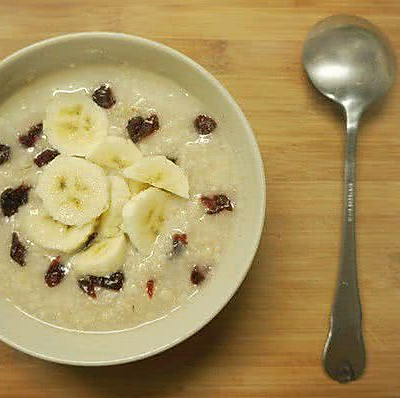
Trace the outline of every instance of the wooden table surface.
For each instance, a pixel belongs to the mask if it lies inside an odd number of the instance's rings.
[[[162,42],[183,52],[211,71],[228,89],[243,109],[253,127],[262,152],[268,181],[268,202],[266,228],[251,271],[238,293],[216,319],[199,333],[174,349],[143,362],[107,368],[77,368],[48,363],[30,357],[0,344],[0,397],[8,397],[192,397],[264,397],[268,398],[327,397],[400,398],[400,170],[400,94],[398,83],[383,106],[365,118],[359,143],[358,182],[358,255],[364,314],[365,338],[368,351],[368,368],[362,380],[346,387],[330,381],[321,370],[321,354],[327,331],[329,313],[338,261],[340,228],[343,148],[343,124],[338,111],[311,88],[304,75],[300,62],[302,42],[308,30],[320,19],[334,13],[348,13],[363,16],[378,24],[390,36],[399,57],[400,35],[400,0],[151,0],[0,0],[0,58],[41,39],[76,31],[118,31],[142,36]]]

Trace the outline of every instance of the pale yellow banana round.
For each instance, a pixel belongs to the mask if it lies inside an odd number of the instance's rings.
[[[142,154],[135,144],[131,140],[115,136],[108,136],[105,140],[96,146],[88,156],[90,160],[99,165],[111,169],[123,169],[131,165],[141,158]]]
[[[20,213],[21,221],[21,230],[27,239],[46,249],[50,249],[67,253],[73,252],[82,247],[85,242],[94,229],[94,222],[85,225],[80,228],[67,226],[56,221],[40,207],[36,208],[32,207],[24,207]]]
[[[107,237],[114,236],[121,233],[122,219],[122,209],[126,202],[130,199],[131,195],[127,184],[122,176],[108,176],[109,183],[110,195],[111,196],[109,209],[101,215],[98,231],[101,235]]]
[[[132,195],[135,195],[152,186],[150,184],[139,182],[141,181],[136,181],[129,178],[127,178],[126,181],[128,185],[130,191]]]
[[[113,273],[121,270],[125,261],[127,250],[127,244],[125,235],[121,233],[117,236],[96,241],[87,249],[78,253],[70,259],[72,270],[78,275],[84,275],[107,276]]]
[[[44,128],[44,132],[52,146],[57,149],[63,154],[72,155],[85,156],[92,152],[94,148],[104,140],[108,133],[109,124],[106,111],[95,104],[87,94],[80,92],[78,93],[60,94],[54,97],[53,101],[47,106],[45,118],[43,122]]]
[[[128,168],[124,169],[123,174],[126,178],[128,178],[145,183],[147,183],[155,187],[163,189],[185,198],[189,198],[189,186],[188,179],[182,168],[178,166],[164,156],[158,155],[160,156],[150,156],[141,158]]]
[[[167,218],[169,213],[170,203],[172,195],[157,188],[152,187],[139,193],[126,203],[123,209],[123,229],[128,235],[132,243],[142,255],[147,255],[151,254],[156,240],[159,234],[163,232],[164,223]]]
[[[66,225],[75,225],[79,227],[91,222],[102,214],[109,207],[109,197],[108,180],[102,168],[84,159],[73,157],[59,156],[44,168],[43,172],[39,177],[36,191],[38,195],[43,201],[43,205],[48,214],[58,221]]]

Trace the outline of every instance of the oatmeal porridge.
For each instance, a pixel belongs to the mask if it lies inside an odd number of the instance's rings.
[[[213,273],[219,272],[219,263],[234,235],[241,202],[238,191],[239,173],[235,152],[229,143],[229,129],[225,126],[223,115],[211,114],[207,107],[183,88],[162,76],[125,65],[92,65],[85,67],[72,67],[30,82],[0,106],[0,171],[1,209],[0,230],[3,237],[0,255],[0,294],[28,314],[43,321],[66,328],[82,330],[118,330],[132,327],[161,318],[183,305],[213,279]]]

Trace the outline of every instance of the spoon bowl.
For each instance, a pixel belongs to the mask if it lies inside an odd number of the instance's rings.
[[[305,42],[303,52],[303,64],[310,79],[315,87],[324,95],[343,106],[346,110],[355,109],[364,110],[369,105],[387,93],[393,83],[396,69],[395,57],[389,42],[379,29],[365,19],[351,16],[332,16],[316,24],[309,34]]]
[[[366,108],[388,92],[393,83],[396,69],[395,56],[388,41],[378,29],[365,19],[351,16],[332,16],[315,25],[306,39],[303,50],[303,65],[313,85],[324,95],[342,106],[346,115],[347,125],[344,178],[345,185],[344,196],[343,226],[340,265],[335,297],[331,315],[331,325],[324,352],[323,362],[326,373],[334,380],[343,383],[358,379],[364,372],[366,356],[362,332],[362,316],[357,277],[355,212],[356,208],[356,149],[359,121]]]

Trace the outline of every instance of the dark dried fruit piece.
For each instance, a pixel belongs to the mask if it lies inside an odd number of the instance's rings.
[[[207,115],[202,114],[198,116],[197,117],[194,122],[194,125],[197,130],[199,134],[204,135],[210,134],[217,126],[217,124],[214,119]]]
[[[173,246],[172,250],[171,255],[175,256],[181,253],[188,243],[187,234],[174,234],[172,237],[172,246]]]
[[[198,285],[204,281],[206,276],[207,270],[207,268],[203,266],[199,266],[198,265],[194,266],[190,276],[190,279],[193,284]]]
[[[175,164],[177,164],[178,160],[177,158],[173,157],[166,156],[166,158]]]
[[[96,232],[92,232],[94,233],[90,234],[80,250],[82,250],[82,251],[87,249],[91,246],[93,242],[96,238],[98,235],[98,233]]]
[[[154,280],[148,280],[146,284],[146,291],[150,299],[151,298],[152,298],[154,294],[154,290],[155,284]]]
[[[122,289],[123,287],[125,277],[122,272],[117,272],[112,274],[107,277],[102,277],[90,275],[85,277],[78,280],[78,286],[87,294],[92,298],[96,298],[96,293],[95,288],[104,288],[117,291]]]
[[[17,233],[13,231],[12,236],[12,240],[10,252],[10,257],[21,266],[25,266],[26,264],[26,258],[27,250],[23,244],[21,242]]]
[[[10,217],[11,216],[18,212],[19,207],[27,203],[28,201],[28,194],[31,187],[24,184],[15,189],[9,188],[2,192],[0,199],[1,206],[4,216]]]
[[[40,136],[43,132],[43,123],[39,123],[29,128],[28,133],[24,135],[20,135],[18,138],[20,143],[26,147],[33,147]]]
[[[92,96],[93,101],[99,106],[103,108],[108,109],[112,107],[116,102],[116,100],[113,94],[112,90],[108,84],[104,84],[95,90]]]
[[[58,285],[63,279],[67,273],[68,271],[67,267],[64,266],[60,261],[60,256],[57,257],[51,261],[50,265],[45,275],[45,283],[46,283],[48,287],[53,287]]]
[[[139,116],[134,117],[129,120],[126,128],[131,139],[134,143],[138,143],[142,139],[147,136],[153,133],[159,129],[159,120],[157,114],[153,114],[145,119],[143,117]]]
[[[96,298],[95,285],[91,279],[89,278],[82,278],[77,281],[78,285],[81,290],[88,295],[93,298]]]
[[[3,144],[0,144],[0,165],[1,165],[10,159],[11,155],[11,147],[8,146]]]
[[[125,280],[124,274],[121,272],[116,272],[107,277],[100,277],[99,284],[99,286],[108,289],[115,290],[117,291],[122,289],[124,282],[124,278]]]
[[[128,120],[128,123],[126,127],[129,135],[132,141],[136,143],[140,141],[141,136],[140,135],[141,128],[144,122],[144,118],[141,116],[136,116]]]
[[[233,205],[232,203],[227,196],[223,194],[218,194],[220,195],[214,195],[210,197],[204,196],[201,197],[201,201],[203,205],[207,208],[207,214],[216,214],[224,210],[231,211],[233,210]]]
[[[53,149],[46,149],[40,153],[34,158],[34,162],[38,167],[42,167],[46,165],[56,158],[56,157],[60,155],[60,154],[57,150]]]

